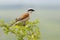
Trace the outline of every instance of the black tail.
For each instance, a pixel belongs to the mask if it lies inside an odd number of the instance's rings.
[[[18,21],[13,22],[11,25],[10,23],[10,27],[16,23]]]

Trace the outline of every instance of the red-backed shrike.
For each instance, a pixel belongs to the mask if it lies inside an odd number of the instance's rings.
[[[27,12],[20,16],[16,18],[16,21],[11,25],[17,24],[19,22],[23,21],[24,23],[23,25],[25,26],[26,25],[25,22],[28,20],[29,20],[30,16],[30,14],[34,11],[36,10],[30,8],[30,9],[27,10]]]

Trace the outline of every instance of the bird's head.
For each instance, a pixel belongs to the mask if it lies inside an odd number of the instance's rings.
[[[31,13],[35,11],[35,10],[31,8],[27,10],[30,14]]]

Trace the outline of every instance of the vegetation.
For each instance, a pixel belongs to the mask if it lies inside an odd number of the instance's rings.
[[[14,34],[16,36],[17,40],[40,40],[40,32],[38,24],[40,22],[38,20],[32,21],[28,21],[26,22],[26,26],[21,25],[24,23],[21,22],[16,25],[10,27],[10,23],[7,23],[3,21],[5,20],[0,20],[0,28],[3,28],[4,31],[7,35],[9,32]],[[13,22],[12,21],[12,23],[13,23]]]

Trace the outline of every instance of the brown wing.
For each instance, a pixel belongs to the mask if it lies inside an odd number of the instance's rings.
[[[18,18],[17,17],[17,21],[22,20],[28,17],[29,17],[29,13],[24,13],[23,15]]]

